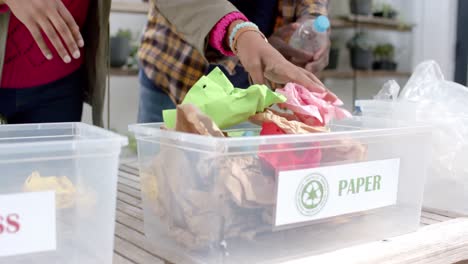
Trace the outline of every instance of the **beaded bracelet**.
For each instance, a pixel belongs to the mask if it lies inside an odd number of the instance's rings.
[[[238,24],[237,24],[232,31],[229,37],[229,45],[232,49],[234,40],[235,36],[236,38],[237,33],[240,29],[245,28],[247,27],[257,29],[255,30],[259,31],[259,29],[257,25],[251,22],[243,22]]]
[[[232,44],[231,49],[235,55],[236,53],[237,55],[237,43],[240,37],[243,33],[251,31],[251,32],[255,32],[261,35],[265,41],[266,42],[268,43],[268,41],[264,34],[260,31],[254,28],[246,27],[241,29],[240,29],[237,33],[234,39]]]

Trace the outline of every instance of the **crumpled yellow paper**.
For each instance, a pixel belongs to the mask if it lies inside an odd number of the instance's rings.
[[[56,207],[60,209],[70,208],[74,206],[76,201],[76,189],[72,182],[65,176],[59,177],[51,176],[53,177],[43,177],[37,172],[33,172],[27,179],[24,184],[23,189],[25,192],[46,191],[55,191],[56,195]]]

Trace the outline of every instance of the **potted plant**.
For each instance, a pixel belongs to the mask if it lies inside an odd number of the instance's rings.
[[[373,64],[373,69],[376,70],[382,70],[395,71],[397,68],[397,64],[394,60],[394,52],[395,50],[393,45],[391,44],[380,44],[382,45],[377,45],[374,50],[374,55],[376,59],[376,60]]]
[[[398,12],[392,5],[388,4],[383,4],[374,9],[373,15],[376,17],[379,17],[391,19],[396,19],[398,15]]]
[[[351,14],[359,15],[370,16],[372,13],[372,0],[351,0],[350,3]]]
[[[353,38],[348,41],[347,46],[349,48],[351,57],[351,64],[353,69],[360,70],[368,70],[372,68],[373,56],[373,46],[366,32],[359,32],[354,35]]]
[[[120,29],[116,35],[111,37],[110,42],[110,61],[111,67],[121,67],[127,64],[127,61],[131,51],[130,48],[130,43],[132,36],[131,32],[128,30],[124,30]]]
[[[336,70],[338,66],[339,61],[340,49],[340,43],[338,39],[333,39],[332,38],[331,43],[329,58],[329,63],[326,69],[331,70]]]

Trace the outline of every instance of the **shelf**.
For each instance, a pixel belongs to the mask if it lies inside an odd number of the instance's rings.
[[[111,76],[115,76],[126,77],[124,76],[130,77],[134,77],[138,76],[138,69],[132,68],[129,69],[125,68],[111,68],[110,70],[110,74]]]
[[[364,78],[386,78],[390,77],[397,78],[409,78],[412,74],[408,72],[388,71],[342,71],[330,70],[326,70],[316,75],[321,79],[328,79],[332,78],[339,79],[343,79]]]
[[[402,23],[397,20],[382,18],[375,17],[371,16],[363,16],[350,15],[331,19],[333,29],[361,28],[363,28],[398,31],[403,32],[410,32],[414,26],[409,24]],[[132,2],[116,1],[112,1],[111,12],[122,13],[147,14],[149,9],[149,4],[146,2]]]
[[[359,78],[391,78],[389,77],[398,78],[409,78],[412,74],[408,72],[388,71],[342,71],[330,70],[326,70],[316,75],[321,79],[328,79],[332,78],[339,79],[352,79],[356,77]],[[118,76],[125,77],[138,76],[138,69],[133,68],[129,69],[123,68],[110,68],[110,76]]]
[[[149,9],[149,4],[144,2],[130,2],[116,1],[112,1],[111,10],[111,12],[120,13],[141,14],[147,14]]]
[[[414,25],[400,22],[400,21],[392,19],[381,18],[370,16],[362,16],[351,15],[331,19],[332,29],[337,29],[360,28],[364,28],[380,30],[389,30],[403,32],[411,32]]]

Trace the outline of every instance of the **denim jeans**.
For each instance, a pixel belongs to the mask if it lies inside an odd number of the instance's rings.
[[[48,84],[30,88],[13,89],[9,88],[0,88],[0,115],[10,124],[39,123],[72,122],[78,122],[81,120],[83,104],[83,88],[85,84],[84,77],[84,73],[81,69],[61,79]]]
[[[163,118],[162,111],[168,109],[174,109],[176,106],[167,94],[158,86],[151,80],[147,77],[144,71],[140,70],[139,74],[140,90],[140,98],[138,114],[138,123],[156,123],[163,122]]]

